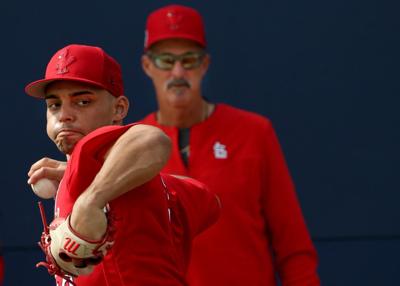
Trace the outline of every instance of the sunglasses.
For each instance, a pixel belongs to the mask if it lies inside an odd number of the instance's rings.
[[[176,60],[180,62],[183,68],[187,70],[194,69],[200,66],[206,54],[204,51],[198,51],[194,52],[189,52],[179,55],[168,53],[155,54],[149,51],[147,54],[157,68],[164,70],[170,70],[175,66]]]

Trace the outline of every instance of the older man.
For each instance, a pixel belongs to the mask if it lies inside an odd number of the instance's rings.
[[[210,57],[206,50],[206,38],[201,15],[194,9],[178,5],[170,5],[154,11],[148,16],[146,27],[145,50],[142,60],[143,70],[153,82],[159,109],[145,118],[143,122],[161,128],[172,140],[172,155],[163,171],[192,177],[205,183],[211,190],[220,196],[223,206],[221,217],[219,222],[195,240],[189,274],[190,286],[257,285],[269,286],[276,285],[276,276],[286,286],[309,286],[320,285],[317,273],[317,255],[307,230],[289,173],[278,141],[270,121],[262,116],[224,104],[215,104],[206,100],[202,93],[201,85],[210,63]]]

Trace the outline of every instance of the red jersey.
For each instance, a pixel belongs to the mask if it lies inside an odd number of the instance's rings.
[[[0,284],[1,286],[4,278],[4,263],[2,255],[1,257],[1,252],[0,255]]]
[[[207,191],[204,185],[192,179],[182,179],[161,173],[147,183],[128,192],[108,203],[109,209],[115,221],[115,232],[113,248],[108,252],[102,263],[95,267],[94,272],[87,276],[81,276],[73,280],[77,286],[91,285],[102,286],[131,286],[151,285],[174,286],[187,285],[186,276],[192,240],[194,236],[215,222],[219,214],[219,203],[216,196]],[[127,130],[133,125],[126,126],[109,126],[98,129],[86,136],[76,145],[68,163],[55,200],[55,216],[65,218],[71,213],[74,203],[79,196],[90,184],[102,166],[104,155],[115,141]],[[55,277],[59,286],[69,285],[59,277]]]
[[[219,103],[211,116],[204,121],[190,128],[189,153],[187,168],[183,162],[179,151],[178,128],[161,126],[157,122],[155,113],[149,115],[141,122],[161,128],[173,140],[173,150],[169,161],[163,171],[192,177],[206,184],[210,190],[219,196],[223,206],[220,219],[214,226],[195,239],[192,251],[192,259],[189,271],[189,284],[193,286],[219,286],[224,285],[235,286],[252,285],[269,286],[276,285],[276,273],[281,278],[282,285],[311,286],[320,285],[317,273],[317,255],[310,238],[280,146],[270,121],[262,116]]]

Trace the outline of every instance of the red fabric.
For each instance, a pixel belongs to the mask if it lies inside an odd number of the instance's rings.
[[[170,5],[161,8],[153,12],[148,16],[146,24],[145,41],[144,45],[146,50],[150,48],[155,43],[162,40],[179,38],[194,41],[201,45],[202,47],[206,47],[206,41],[203,21],[201,16],[195,9],[180,5]]]
[[[202,184],[193,180],[183,180],[164,174],[157,176],[149,182],[129,192],[110,202],[110,212],[115,220],[115,244],[102,263],[96,267],[93,273],[87,276],[82,276],[74,280],[77,286],[84,286],[88,285],[105,286],[133,285],[137,286],[158,285],[175,286],[188,285],[185,280],[192,240],[195,234],[215,222],[219,214],[219,209],[215,195],[211,194]],[[56,198],[56,216],[65,217],[70,213],[77,197],[87,188],[102,165],[104,153],[109,149],[110,145],[132,125],[127,126],[114,126],[104,127],[93,132],[80,141],[75,148],[68,163],[66,171]],[[192,209],[202,208],[205,213],[200,213]],[[57,277],[57,285],[63,285],[61,279]]]
[[[275,274],[279,274],[283,286],[312,286],[320,284],[317,272],[317,255],[307,230],[289,173],[278,141],[270,121],[259,115],[234,108],[220,103],[208,119],[192,127],[190,133],[190,153],[188,167],[184,166],[178,148],[178,130],[172,127],[158,126],[154,113],[144,118],[143,123],[160,127],[169,135],[173,142],[173,153],[164,171],[192,177],[204,183],[221,198],[222,204],[221,217],[215,225],[195,239],[193,247],[191,264],[189,270],[189,283],[193,286],[216,286],[227,285],[232,286],[255,285],[271,286],[276,284]]]
[[[110,56],[104,52],[104,50],[98,47],[72,44],[65,47],[56,52],[48,63],[46,71],[45,78],[28,84],[25,88],[26,93],[31,96],[40,98],[44,98],[46,86],[51,82],[58,80],[69,80],[91,84],[109,91],[113,96],[117,97],[124,94],[121,66]]]
[[[4,261],[2,256],[1,255],[0,253],[0,284],[1,286],[4,278]]]

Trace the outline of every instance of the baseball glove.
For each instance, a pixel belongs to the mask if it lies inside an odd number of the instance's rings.
[[[39,206],[42,218],[44,229],[42,233],[40,242],[38,243],[46,256],[46,261],[38,263],[36,267],[43,266],[47,268],[50,275],[57,275],[72,283],[70,277],[75,277],[81,275],[86,275],[91,273],[95,265],[99,264],[113,244],[113,233],[112,220],[108,219],[108,228],[102,240],[98,241],[91,241],[83,238],[70,227],[70,215],[66,219],[56,218],[48,227],[42,204],[39,201]]]

